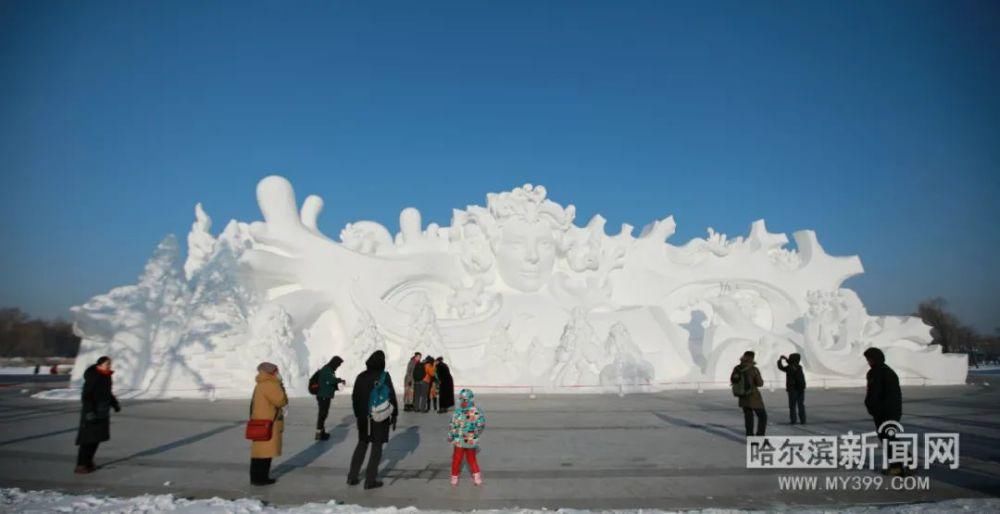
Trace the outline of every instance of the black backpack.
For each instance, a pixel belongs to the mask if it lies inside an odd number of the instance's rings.
[[[731,376],[731,388],[735,397],[743,397],[751,395],[753,391],[752,382],[750,378],[750,372],[745,372],[737,368]]]
[[[414,366],[413,375],[413,379],[415,382],[422,381],[426,374],[423,363],[418,363]]]

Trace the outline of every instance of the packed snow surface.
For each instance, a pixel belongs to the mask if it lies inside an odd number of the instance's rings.
[[[454,511],[419,510],[413,507],[385,507],[371,508],[354,505],[339,504],[332,500],[326,503],[310,503],[298,506],[270,506],[253,499],[228,500],[217,498],[202,500],[189,500],[168,495],[146,495],[130,498],[101,497],[90,495],[73,495],[50,491],[23,491],[17,488],[0,489],[0,512],[34,513],[77,512],[128,513],[173,512],[194,514],[225,513],[323,514],[361,514],[373,512],[380,514],[411,513],[442,513]],[[818,513],[958,513],[995,512],[1000,511],[1000,499],[996,498],[980,499],[962,499],[934,502],[877,506],[859,506],[834,509],[788,509],[789,512]],[[639,513],[652,514],[668,512],[679,512],[713,514],[775,512],[773,508],[767,511],[728,509],[711,509],[680,511],[664,511],[652,509],[595,511],[572,509],[560,509],[554,512],[569,514],[608,513]],[[476,512],[503,514],[549,514],[554,511],[527,509],[502,509],[498,510],[484,510]]]

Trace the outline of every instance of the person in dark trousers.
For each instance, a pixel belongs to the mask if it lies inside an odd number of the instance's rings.
[[[251,484],[257,486],[264,486],[273,484],[277,481],[270,477],[272,459],[281,455],[282,451],[284,420],[284,409],[288,404],[288,398],[277,365],[267,362],[262,362],[257,366],[258,374],[255,379],[256,385],[252,394],[250,419],[274,420],[271,439],[251,442],[251,455],[250,478]]]
[[[436,371],[438,380],[439,392],[439,408],[438,413],[445,413],[455,405],[454,383],[453,378],[450,372],[450,367],[444,362],[443,357],[437,357]]]
[[[429,404],[429,381],[425,380],[426,374],[426,360],[415,363],[412,373],[413,384],[413,412],[426,412]]]
[[[82,406],[80,424],[75,442],[79,447],[75,474],[86,474],[95,471],[94,457],[100,443],[110,439],[110,411],[120,412],[121,408],[118,401],[112,392],[112,359],[106,356],[102,356],[92,365],[86,369],[83,376],[84,382],[81,398]]]
[[[330,434],[325,431],[325,423],[328,416],[331,403],[337,390],[339,390],[339,384],[344,384],[347,382],[337,377],[335,372],[343,362],[342,358],[338,356],[334,356],[328,363],[318,370],[317,375],[317,381],[319,388],[316,395],[318,407],[315,440],[329,440]]]
[[[786,372],[786,391],[788,396],[790,419],[790,424],[806,424],[806,413],[804,405],[804,395],[806,384],[803,369],[800,363],[802,357],[797,353],[792,353],[788,357],[780,356],[777,365],[780,371]]]
[[[872,347],[867,349],[863,354],[870,367],[866,377],[867,385],[865,404],[867,411],[872,417],[880,440],[895,440],[895,430],[884,430],[883,424],[890,421],[900,422],[902,414],[902,396],[898,376],[885,362],[885,355],[880,349]],[[901,463],[893,463],[887,471],[892,475],[900,475],[904,473],[904,469]]]
[[[438,386],[439,388],[436,366],[437,361],[432,357],[429,356],[425,361],[425,381],[428,381],[428,390],[429,400],[428,407],[424,412],[434,411],[438,411]]]
[[[404,411],[408,412],[414,410],[414,379],[413,374],[415,366],[420,365],[422,358],[422,354],[416,351],[408,362],[404,379]]]
[[[741,380],[745,386],[747,393],[739,396],[739,407],[743,409],[746,436],[756,435],[761,436],[765,435],[767,416],[760,389],[764,384],[761,374],[754,361],[755,355],[754,351],[746,351],[740,359],[740,364],[735,367],[731,376],[731,384]],[[756,432],[754,430],[754,415],[757,419]]]
[[[392,406],[392,413],[389,419],[377,423],[370,417],[369,406],[369,399],[377,381],[385,369],[385,353],[378,349],[366,361],[366,370],[360,373],[355,380],[352,395],[352,405],[358,428],[358,442],[352,457],[347,479],[348,485],[357,485],[359,481],[359,472],[369,446],[371,447],[365,478],[364,489],[370,489],[380,487],[384,484],[377,480],[378,465],[381,458],[382,445],[388,442],[390,427],[395,428],[398,412],[396,395],[390,376],[386,373],[386,384],[389,390],[389,400]]]

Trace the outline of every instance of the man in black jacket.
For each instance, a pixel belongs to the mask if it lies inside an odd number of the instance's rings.
[[[865,400],[865,405],[868,412],[872,417],[880,439],[894,440],[894,431],[884,432],[882,425],[888,421],[900,422],[902,412],[902,396],[898,376],[885,362],[885,355],[880,349],[872,347],[866,350],[863,354],[871,368],[867,373],[867,390]],[[888,471],[892,474],[899,474],[903,472],[902,464],[897,463],[892,465]]]
[[[112,391],[112,378],[111,359],[106,356],[101,356],[96,363],[87,368],[83,375],[84,383],[81,398],[82,407],[80,424],[75,444],[79,445],[77,464],[74,473],[85,474],[93,472],[96,468],[93,460],[100,443],[110,439],[110,412],[113,408],[117,413],[122,409]]]
[[[390,427],[395,427],[398,413],[396,394],[390,376],[386,372],[386,384],[389,390],[389,400],[392,406],[392,416],[383,422],[376,422],[370,417],[369,406],[369,399],[376,382],[385,369],[385,354],[378,349],[366,361],[366,370],[359,374],[354,382],[352,397],[352,406],[356,418],[359,438],[351,460],[347,481],[348,485],[355,485],[359,483],[359,472],[370,442],[371,450],[366,471],[364,489],[381,487],[383,483],[377,480],[378,465],[381,458],[382,445],[388,442]]]
[[[779,370],[786,373],[786,390],[788,397],[790,420],[790,424],[794,425],[797,421],[802,424],[806,424],[806,416],[804,404],[804,393],[806,385],[803,369],[800,363],[802,357],[797,353],[792,353],[787,358],[783,355],[779,357],[777,364]]]

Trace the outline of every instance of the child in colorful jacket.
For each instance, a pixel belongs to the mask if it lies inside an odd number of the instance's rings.
[[[462,389],[459,394],[458,405],[453,414],[451,421],[448,437],[449,442],[454,446],[452,461],[450,482],[452,486],[457,486],[463,458],[467,460],[474,482],[477,486],[482,484],[482,478],[476,455],[479,442],[479,437],[485,428],[486,420],[484,413],[476,405],[473,400],[473,392],[468,389]]]

